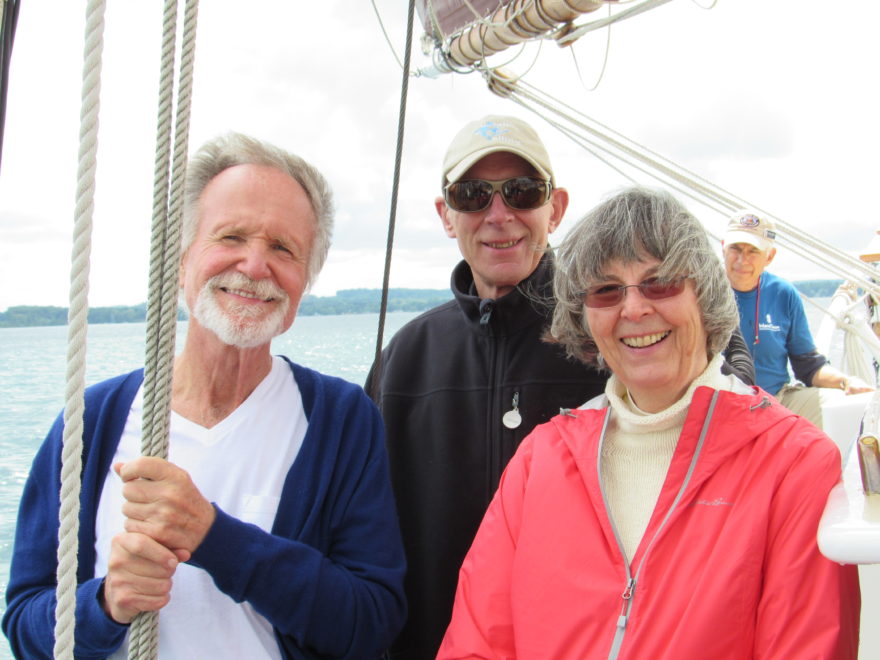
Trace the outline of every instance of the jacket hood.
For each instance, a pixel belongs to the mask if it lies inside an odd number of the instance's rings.
[[[718,396],[713,405],[714,388],[702,386],[695,390],[683,428],[670,465],[667,480],[674,479],[677,484],[685,479],[707,418],[708,422],[706,434],[694,472],[690,477],[688,492],[693,492],[731,456],[750,443],[766,441],[767,432],[776,427],[783,433],[801,419],[780,404],[766,392],[754,386],[749,394],[718,390]],[[581,470],[585,466],[594,464],[603,425],[610,409],[606,407],[572,410],[553,418],[550,423],[554,424],[567,448]],[[601,403],[600,396],[590,404]]]

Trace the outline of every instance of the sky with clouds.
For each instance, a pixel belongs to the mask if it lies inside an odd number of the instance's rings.
[[[804,3],[797,0],[675,0],[613,27],[589,33],[570,48],[531,45],[503,55],[509,69],[582,112],[835,247],[857,254],[880,226],[880,215],[872,195],[880,180],[880,79],[876,72],[880,49],[875,33],[880,17],[878,3]],[[401,60],[406,31],[406,3],[401,0],[297,2],[211,0],[200,5],[189,151],[219,133],[236,130],[276,143],[312,161],[329,178],[337,199],[336,231],[329,259],[312,293],[329,296],[341,288],[381,288],[391,198],[402,73],[392,49]],[[0,312],[13,305],[68,305],[76,178],[85,13],[85,2],[43,0],[22,3],[12,60],[0,181]],[[146,300],[162,3],[109,0],[107,4],[89,302],[94,306],[137,304]],[[593,205],[627,182],[538,117],[488,91],[478,74],[410,77],[391,281],[393,287],[445,288],[459,255],[454,241],[445,236],[434,208],[442,157],[451,138],[464,123],[490,113],[513,114],[529,120],[545,138],[559,183],[570,189],[571,205],[553,244]],[[834,276],[781,251],[773,270],[794,279]],[[414,70],[431,65],[419,46],[422,29],[417,16],[412,61]],[[698,212],[710,231],[720,232],[724,217]],[[373,5],[383,20],[391,45],[386,41]]]

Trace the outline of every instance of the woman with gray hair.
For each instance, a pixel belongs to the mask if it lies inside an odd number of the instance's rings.
[[[857,658],[860,600],[856,566],[839,566],[819,554],[815,536],[828,492],[840,478],[840,454],[833,440],[762,392],[723,372],[721,352],[738,321],[735,303],[723,269],[699,221],[668,193],[633,187],[613,196],[583,217],[558,248],[555,288],[557,304],[549,334],[573,357],[611,370],[605,394],[534,429],[512,459],[461,569],[452,618],[438,658],[801,658]]]

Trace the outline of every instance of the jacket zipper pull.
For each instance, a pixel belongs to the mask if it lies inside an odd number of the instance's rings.
[[[617,627],[622,630],[626,628],[628,617],[628,611],[630,607],[636,584],[635,579],[631,577],[628,581],[625,590],[621,596],[623,600],[621,613],[617,622]]]
[[[480,301],[479,309],[480,315],[480,325],[485,326],[489,324],[494,307],[495,299],[484,299]]]
[[[749,407],[749,411],[753,411],[757,409],[762,408],[761,409],[770,407],[771,405],[769,398],[767,396],[763,396],[761,401],[757,404]]]
[[[515,391],[512,402],[512,409],[503,414],[502,421],[505,427],[509,429],[514,429],[519,427],[522,421],[521,415],[518,410],[519,393]]]

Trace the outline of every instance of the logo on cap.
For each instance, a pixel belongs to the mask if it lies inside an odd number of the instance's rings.
[[[488,121],[477,129],[474,132],[489,141],[509,132],[509,129],[505,129],[492,121]]]
[[[725,240],[732,242],[748,242],[760,248],[765,249],[771,246],[771,242],[775,240],[777,235],[773,222],[750,211],[743,211],[729,219]],[[762,243],[754,243],[748,239],[749,235],[757,237],[763,241]]]

